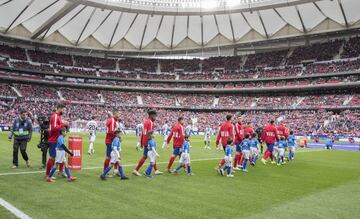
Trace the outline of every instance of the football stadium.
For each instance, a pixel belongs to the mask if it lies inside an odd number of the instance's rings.
[[[0,0],[0,218],[43,219],[56,218],[162,218],[166,219],[215,218],[301,218],[352,219],[360,216],[360,0]]]

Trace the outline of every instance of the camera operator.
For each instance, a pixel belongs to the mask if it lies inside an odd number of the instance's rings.
[[[13,164],[12,169],[18,168],[18,155],[19,147],[23,158],[25,160],[27,167],[30,167],[29,159],[27,154],[26,151],[27,143],[31,140],[32,134],[32,121],[28,118],[27,117],[27,111],[21,108],[19,116],[15,118],[10,132],[8,138],[10,142],[11,140],[14,135],[13,152]]]
[[[38,123],[40,128],[40,144],[39,142],[38,147],[42,152],[42,159],[41,168],[45,168],[46,167],[47,153],[49,146],[48,141],[49,133],[48,128],[49,130],[49,118],[42,116],[41,115],[38,119]]]

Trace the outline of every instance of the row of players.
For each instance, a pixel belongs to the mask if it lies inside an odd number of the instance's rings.
[[[241,123],[241,116],[235,125],[231,124],[232,116],[228,115],[225,122],[221,126],[218,133],[215,145],[219,145],[220,139],[226,156],[221,160],[217,169],[222,176],[225,169],[229,177],[233,176],[231,172],[232,165],[234,165],[234,170],[238,169],[239,164],[245,172],[247,163],[251,157],[251,162],[254,166],[258,157],[258,147],[259,143],[256,138],[256,134],[244,133]],[[64,145],[65,127],[69,124],[65,121],[61,121],[60,117],[63,113],[64,109],[64,105],[58,105],[56,111],[52,116],[50,120],[49,138],[50,154],[46,170],[47,182],[54,182],[53,175],[57,167],[63,175],[64,164],[68,181],[73,181],[77,179],[72,177],[69,169],[66,164],[65,153],[73,154]],[[178,172],[181,168],[185,167],[189,175],[191,175],[190,160],[190,148],[189,135],[185,133],[183,126],[184,122],[184,117],[179,117],[177,125],[175,124],[166,140],[167,146],[173,138],[173,152],[169,160],[167,167],[167,173]],[[104,162],[104,173],[100,176],[103,180],[113,166],[117,170],[122,179],[128,179],[124,173],[120,162],[121,140],[121,133],[117,122],[120,118],[120,112],[114,111],[111,117],[106,121],[107,131],[105,140],[106,148],[106,158]],[[151,173],[153,168],[156,175],[164,174],[158,170],[156,159],[158,155],[156,149],[156,143],[154,137],[155,122],[157,115],[156,111],[148,111],[148,118],[144,123],[140,138],[140,146],[143,150],[143,155],[139,161],[133,173],[136,177],[142,175],[138,172],[148,157],[151,163],[145,172],[145,176],[152,177]],[[286,127],[278,130],[274,125],[274,121],[270,121],[271,123],[264,127],[261,138],[267,145],[267,149],[262,160],[265,165],[268,157],[274,162],[274,146],[276,142],[278,147],[277,152],[279,156],[278,164],[283,163],[283,150],[287,144],[285,140]],[[171,169],[176,157],[180,157],[180,166],[174,170]],[[93,138],[90,144],[94,144],[96,127],[92,126],[89,130],[93,130],[90,136]],[[232,148],[235,143],[236,147],[236,155],[232,163]],[[250,156],[250,150],[256,142],[256,149],[252,150],[252,156]],[[293,143],[292,147],[294,147],[295,139],[288,141]],[[289,154],[294,153],[294,149],[292,148]],[[92,125],[88,123],[88,128]],[[293,158],[293,155],[288,158]]]

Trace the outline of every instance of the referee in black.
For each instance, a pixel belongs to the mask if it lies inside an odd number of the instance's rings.
[[[27,154],[26,151],[27,143],[31,140],[32,134],[32,122],[27,116],[27,111],[23,109],[20,112],[19,116],[14,119],[13,125],[10,132],[8,138],[10,142],[11,140],[14,135],[13,152],[13,164],[12,169],[18,168],[18,154],[19,148],[22,155],[22,156],[26,163],[27,167],[30,167],[29,159]]]

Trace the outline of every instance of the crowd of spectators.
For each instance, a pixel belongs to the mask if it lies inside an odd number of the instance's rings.
[[[164,72],[175,72],[175,70],[179,71],[182,70],[185,72],[199,72],[200,70],[200,59],[199,59],[193,58],[195,59],[163,59],[159,60],[159,61],[161,65],[161,71]]]
[[[346,58],[359,57],[360,53],[360,37],[358,36],[356,37],[350,38],[345,44],[343,48],[343,51],[341,55],[341,58]]]
[[[240,65],[242,61],[243,56],[228,56],[226,57],[211,57],[203,60],[202,66],[202,70],[207,72],[214,71],[215,68],[221,68],[227,70],[234,70],[232,71],[238,70],[240,69]]]
[[[2,44],[0,44],[0,57],[1,55],[6,57],[7,56],[12,59],[21,60],[27,60],[27,55],[26,57],[25,49],[17,47],[10,46]]]
[[[75,64],[74,66],[89,68],[93,68],[110,69],[115,70],[116,66],[116,60],[114,59],[105,58],[86,56],[73,56],[74,58]]]
[[[318,61],[331,60],[335,57],[334,56],[338,54],[341,46],[343,44],[344,40],[334,40],[329,42],[321,43],[317,43],[306,46],[296,47],[292,54],[289,58],[287,64],[290,65],[294,65],[299,64],[303,61],[314,60]]]
[[[45,52],[38,50],[28,50],[28,55],[29,53],[30,58],[33,62],[44,63],[56,63],[59,65],[69,66],[73,66],[73,63],[71,55],[64,54],[51,52]]]
[[[289,51],[287,50],[281,50],[279,51],[265,52],[252,54],[248,55],[247,58],[246,62],[244,66],[245,69],[254,69],[257,67],[275,67],[279,66],[286,57]]]
[[[156,59],[135,58],[134,58],[123,58],[125,59],[121,59],[118,61],[119,69],[123,71],[129,71],[142,70],[148,72],[156,72],[156,71],[158,64],[158,60]]]

